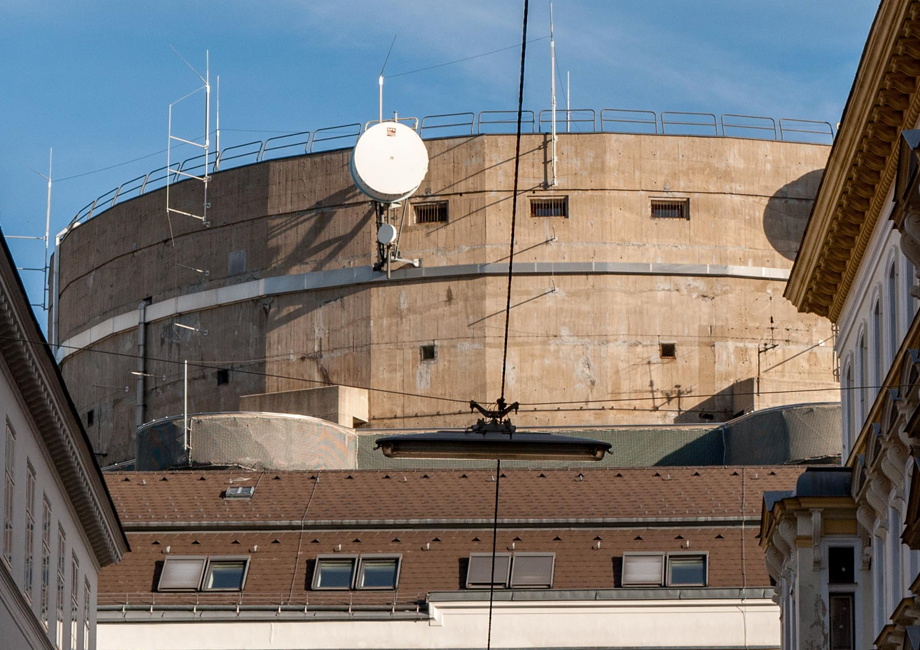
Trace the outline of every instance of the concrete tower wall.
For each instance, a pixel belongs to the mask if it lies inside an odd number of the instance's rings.
[[[146,300],[145,352],[144,422],[182,412],[182,360],[230,369],[229,382],[218,384],[216,369],[190,368],[189,411],[238,410],[241,396],[341,384],[452,398],[458,403],[370,391],[367,417],[373,427],[463,426],[471,422],[466,400],[495,401],[500,391],[515,137],[483,135],[427,141],[431,168],[414,201],[448,200],[448,223],[416,224],[410,209],[401,244],[403,256],[423,258],[422,269],[398,269],[390,280],[369,268],[376,260],[373,205],[355,190],[348,171],[349,150],[263,162],[214,174],[209,190],[211,228],[180,215],[167,220],[162,190],[119,204],[71,231],[61,243],[58,300],[59,361],[83,417],[94,410],[89,433],[108,463],[131,457],[134,444],[139,303]],[[550,154],[544,134],[523,137],[506,397],[524,403],[571,402],[547,407],[525,406],[516,422],[531,425],[577,425],[721,421],[750,408],[838,398],[831,346],[812,347],[832,334],[827,320],[799,313],[781,297],[829,150],[826,146],[731,138],[597,134],[559,134],[559,186],[547,188]],[[568,218],[531,217],[530,199],[543,196],[568,197]],[[689,219],[652,218],[651,199],[689,199]],[[170,190],[173,208],[200,210],[201,186],[187,181]],[[420,346],[435,345],[436,359],[422,360]],[[675,343],[675,358],[663,358],[660,343]],[[128,393],[93,386],[131,386]],[[178,322],[208,333],[176,328]]]

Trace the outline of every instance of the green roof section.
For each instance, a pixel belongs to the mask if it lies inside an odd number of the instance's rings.
[[[601,462],[531,461],[506,461],[502,464],[510,468],[615,467],[629,468],[663,466],[699,466],[813,464],[836,462],[840,456],[840,403],[816,403],[771,408],[751,413],[719,425],[636,427],[568,429],[551,429],[561,435],[594,439],[610,443],[611,450]],[[377,439],[385,436],[423,432],[419,431],[363,431],[358,430],[356,467],[360,469],[493,468],[492,461],[474,461],[430,459],[388,459],[375,447]],[[521,427],[521,431],[537,431],[541,429]]]

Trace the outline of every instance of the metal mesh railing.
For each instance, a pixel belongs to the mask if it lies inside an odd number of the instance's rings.
[[[394,591],[323,591],[263,592],[245,590],[241,592],[113,592],[99,591],[98,600],[99,610],[144,611],[149,612],[186,609],[241,612],[259,610],[274,610],[279,613],[342,612],[355,613],[359,612],[422,613],[427,612],[427,593]]]
[[[808,143],[831,144],[836,132],[830,122],[822,121],[729,114],[682,112],[662,112],[628,109],[603,108],[599,114],[593,109],[556,110],[556,133],[603,133],[684,135],[751,138]],[[353,146],[362,132],[379,121],[373,120],[363,123],[353,123],[282,135],[232,146],[210,154],[206,166],[203,155],[194,156],[169,169],[161,167],[131,179],[91,201],[78,211],[64,232],[63,238],[74,225],[91,218],[123,201],[162,187],[171,172],[173,183],[182,180],[178,172],[218,172],[230,167],[284,157],[315,153]],[[423,138],[452,137],[515,132],[518,112],[510,110],[488,110],[477,113],[469,112],[398,118],[400,122],[418,132]],[[521,128],[528,133],[544,133],[551,130],[551,111],[524,110]]]

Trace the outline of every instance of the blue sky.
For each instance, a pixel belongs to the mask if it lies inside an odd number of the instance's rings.
[[[170,45],[203,71],[205,50],[210,50],[212,78],[220,74],[222,147],[289,132],[376,118],[377,76],[394,35],[398,36],[386,69],[389,76],[514,45],[520,41],[521,0],[294,0],[155,2],[0,0],[0,222],[6,234],[39,234],[44,226],[46,182],[25,166],[46,172],[49,147],[54,147],[54,178],[63,179],[145,156],[143,160],[56,183],[52,201],[52,235],[61,230],[81,207],[120,183],[164,164],[167,134],[167,105],[200,85]],[[572,107],[697,111],[839,121],[877,5],[853,0],[689,1],[558,0],[554,5],[557,58],[562,76],[571,71]],[[516,107],[519,55],[514,49],[429,71],[391,77],[385,87],[385,114],[420,115]],[[549,41],[544,39],[528,47],[525,108],[549,108]],[[538,38],[549,34],[549,1],[532,0],[528,36]],[[22,266],[41,266],[41,245],[13,242],[14,253]],[[181,135],[196,136],[192,114],[177,114]],[[27,288],[40,298],[40,282],[26,274]]]

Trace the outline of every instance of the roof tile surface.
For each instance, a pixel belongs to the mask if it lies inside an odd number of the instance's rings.
[[[232,472],[108,473],[111,493],[128,530],[132,550],[119,565],[102,570],[98,603],[301,605],[365,605],[413,607],[430,592],[464,589],[469,554],[491,552],[496,473],[483,470],[415,470],[411,471]],[[756,537],[763,491],[792,488],[805,467],[509,470],[500,476],[498,552],[555,552],[554,589],[607,589],[619,587],[623,552],[708,552],[710,587],[764,587],[770,585]],[[163,561],[169,555],[249,555],[251,563],[243,593],[159,593],[156,588]],[[398,591],[315,591],[310,588],[317,554],[356,555],[391,552],[403,557]],[[252,499],[222,499],[227,486],[255,485]]]

